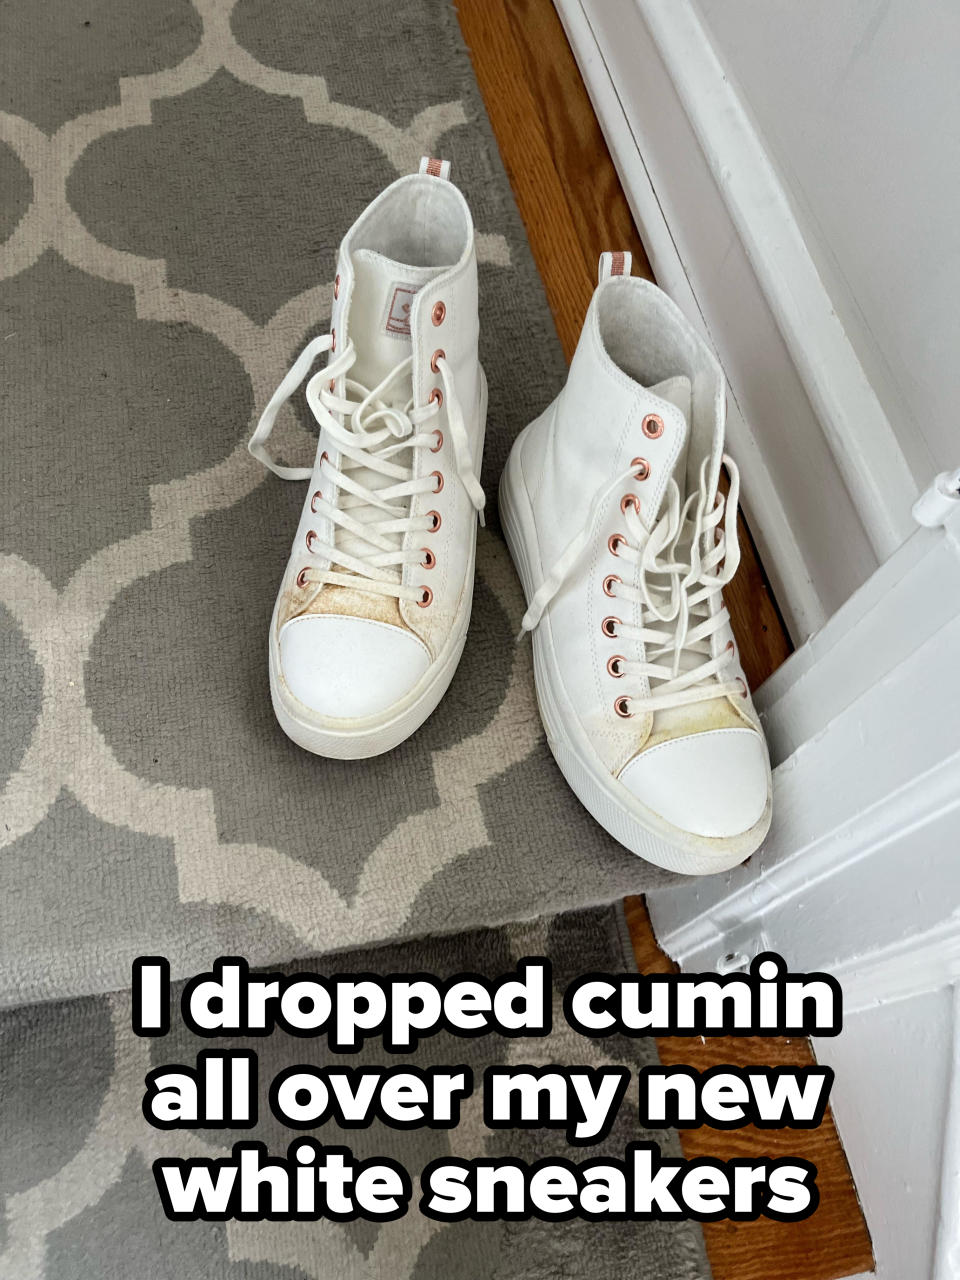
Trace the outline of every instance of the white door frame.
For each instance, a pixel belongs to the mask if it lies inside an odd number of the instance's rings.
[[[960,740],[960,501],[938,529],[918,529],[909,516],[917,489],[888,422],[840,324],[767,156],[689,0],[555,0],[659,281],[718,349],[728,376],[729,444],[744,473],[747,515],[798,650],[757,694],[775,765],[774,825],[762,851],[740,869],[647,896],[654,929],[662,947],[687,970],[715,970],[771,947],[797,969],[826,969],[842,980],[846,1031],[813,1047],[837,1071],[832,1104],[873,1238],[877,1275],[885,1280],[956,1280],[960,1275]],[[778,388],[776,406],[763,398],[770,382]]]

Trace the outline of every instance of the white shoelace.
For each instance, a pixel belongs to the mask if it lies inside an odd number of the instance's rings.
[[[333,541],[312,537],[305,553],[330,563],[328,570],[306,568],[299,582],[316,584],[316,595],[325,583],[422,603],[422,588],[401,584],[403,565],[422,561],[423,548],[402,549],[403,535],[410,531],[433,532],[437,526],[432,513],[412,518],[409,499],[418,493],[439,493],[444,481],[439,470],[415,479],[412,459],[405,465],[398,456],[413,448],[438,451],[443,438],[438,429],[421,429],[441,412],[438,398],[414,408],[412,396],[402,407],[383,398],[412,369],[413,355],[402,360],[372,389],[345,377],[343,398],[330,389],[356,362],[356,350],[351,341],[342,353],[309,379],[305,396],[316,421],[341,454],[338,467],[324,453],[320,458],[320,487],[311,500],[312,511],[334,524]],[[310,479],[313,468],[288,467],[274,461],[265,447],[280,409],[306,378],[319,355],[332,349],[332,334],[311,340],[288,372],[267,405],[248,446],[250,453],[276,474],[286,480]],[[473,466],[469,439],[449,363],[442,356],[437,360],[457,474],[483,524],[484,494]],[[386,479],[384,486],[372,488],[357,477],[366,470]],[[379,518],[358,518],[360,508],[375,508]],[[323,496],[335,487],[340,497],[336,505]]]
[[[712,612],[713,599],[735,575],[740,558],[736,519],[739,491],[739,471],[732,459],[723,455],[731,479],[728,498],[719,493],[711,511],[705,511],[707,459],[701,466],[699,491],[689,496],[681,510],[679,488],[672,476],[668,482],[662,514],[648,533],[632,505],[624,513],[625,534],[618,540],[617,557],[639,568],[637,587],[621,581],[608,583],[609,595],[642,605],[640,627],[617,620],[610,637],[644,641],[645,661],[618,660],[615,667],[618,678],[646,677],[650,684],[649,694],[627,692],[629,685],[621,687],[631,715],[681,706],[744,692],[739,680],[722,677],[734,657],[732,645],[713,658],[709,639],[729,620],[725,606]],[[597,517],[613,493],[633,476],[634,466],[595,493],[583,526],[557,559],[532,598],[522,622],[521,634],[533,630],[583,554]],[[705,554],[701,554],[702,535],[714,532],[714,546]]]

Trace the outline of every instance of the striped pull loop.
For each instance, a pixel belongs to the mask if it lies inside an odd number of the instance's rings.
[[[450,174],[450,161],[424,156],[420,160],[419,173],[425,174],[445,180],[449,180]]]
[[[632,268],[632,256],[630,252],[625,251],[603,252],[599,258],[598,275],[598,284],[613,276],[630,276]]]

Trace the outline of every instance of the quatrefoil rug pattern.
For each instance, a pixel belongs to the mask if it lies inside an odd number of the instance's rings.
[[[229,951],[260,963],[514,920],[614,899],[668,879],[624,852],[579,808],[547,752],[534,700],[529,645],[514,644],[522,595],[495,524],[481,535],[473,626],[460,672],[442,706],[417,735],[389,756],[349,765],[310,757],[283,738],[269,710],[265,633],[302,495],[263,472],[244,448],[262,406],[299,348],[328,323],[335,249],[345,229],[376,192],[427,154],[450,156],[480,231],[483,351],[491,392],[484,484],[491,499],[511,440],[560,387],[563,359],[451,6],[439,0],[333,6],[298,0],[6,1],[0,10],[0,331],[5,459],[0,525],[0,1002],[8,1005],[123,988],[136,953],[164,952],[180,976]],[[306,459],[313,441],[304,412],[283,422],[284,448]]]

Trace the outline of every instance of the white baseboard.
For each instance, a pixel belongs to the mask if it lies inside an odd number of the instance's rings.
[[[689,0],[555,0],[658,280],[708,337],[719,353],[729,381],[729,444],[742,469],[747,516],[792,636],[799,642],[816,630],[911,532],[910,511],[916,487],[889,423],[841,325],[777,175]]]

